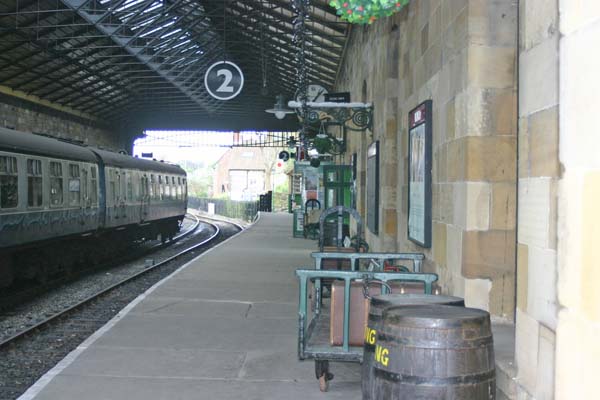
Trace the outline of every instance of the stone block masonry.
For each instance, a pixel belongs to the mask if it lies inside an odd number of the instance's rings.
[[[46,104],[31,96],[23,95],[17,96],[5,93],[0,89],[0,126],[21,131],[47,135],[58,138],[73,140],[88,145],[101,147],[117,151],[124,149],[131,152],[133,132],[124,133],[90,116],[75,112],[54,104]]]
[[[336,90],[352,92],[352,98],[371,102],[375,105],[374,128],[371,135],[349,134],[349,154],[344,162],[349,164],[352,151],[359,154],[359,174],[366,172],[365,147],[371,142],[379,139],[383,154],[380,175],[380,194],[382,199],[378,234],[366,231],[366,238],[372,249],[380,251],[413,251],[426,253],[428,267],[440,275],[440,282],[445,292],[466,297],[467,304],[483,307],[502,319],[512,320],[514,313],[516,231],[517,121],[516,60],[517,50],[517,3],[503,1],[421,0],[412,2],[402,12],[366,27],[354,29]],[[421,102],[429,99],[433,100],[432,248],[422,248],[407,239],[408,112]],[[357,199],[364,199],[365,183],[360,180],[357,184]],[[358,209],[363,210],[364,203],[360,200]],[[352,60],[364,60],[359,65]]]

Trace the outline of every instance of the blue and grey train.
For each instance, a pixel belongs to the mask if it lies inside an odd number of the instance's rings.
[[[10,285],[15,278],[33,279],[45,279],[50,275],[84,263],[102,259],[102,254],[125,248],[135,241],[172,238],[179,230],[187,208],[187,179],[185,171],[177,165],[137,158],[122,154],[78,145],[47,137],[0,128],[0,287]]]

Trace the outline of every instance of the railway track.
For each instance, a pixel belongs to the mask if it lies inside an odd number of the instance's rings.
[[[87,297],[37,321],[7,337],[0,339],[0,399],[15,399],[48,370],[63,358],[94,332],[116,315],[119,311],[139,295],[156,283],[180,268],[184,263],[243,229],[228,222],[203,222],[214,227],[209,237],[205,237],[199,241],[194,241],[192,236],[187,238],[184,248],[164,259]]]
[[[200,220],[195,214],[187,213],[186,218],[192,221],[190,226],[171,240],[166,242],[160,242],[148,245],[142,244],[131,253],[118,255],[110,260],[94,266],[83,268],[69,274],[64,274],[53,278],[41,284],[35,284],[29,283],[28,285],[14,288],[4,289],[2,295],[0,295],[0,312],[12,308],[16,305],[24,303],[42,294],[60,286],[79,279],[87,274],[97,271],[107,270],[115,265],[122,264],[135,259],[149,255],[157,251],[168,247],[193,234],[201,224]]]

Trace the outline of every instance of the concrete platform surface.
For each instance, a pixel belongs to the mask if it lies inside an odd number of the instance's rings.
[[[314,362],[297,360],[297,313],[298,291],[294,270],[299,267],[312,267],[310,252],[316,250],[316,242],[292,238],[292,217],[288,214],[263,214],[258,222],[248,230],[192,262],[132,305],[124,316],[115,319],[81,346],[29,390],[21,399],[54,400],[187,400],[340,399],[360,399],[360,366],[356,364],[333,363],[331,369],[335,376],[328,393],[320,393],[314,373]]]

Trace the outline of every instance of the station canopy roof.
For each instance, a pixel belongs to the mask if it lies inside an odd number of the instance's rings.
[[[264,110],[273,107],[276,95],[281,94],[287,99],[293,98],[297,89],[296,48],[293,42],[295,13],[292,0],[0,0],[0,85],[82,112],[108,124],[161,129],[271,130],[296,128],[298,120],[292,116],[280,121]],[[335,83],[349,34],[349,27],[337,17],[327,0],[310,0],[310,17],[306,25],[308,37],[306,52],[309,82],[317,82],[330,90]],[[240,95],[229,101],[216,100],[209,95],[204,86],[204,74],[209,66],[220,60],[235,62],[245,75],[244,87]]]

